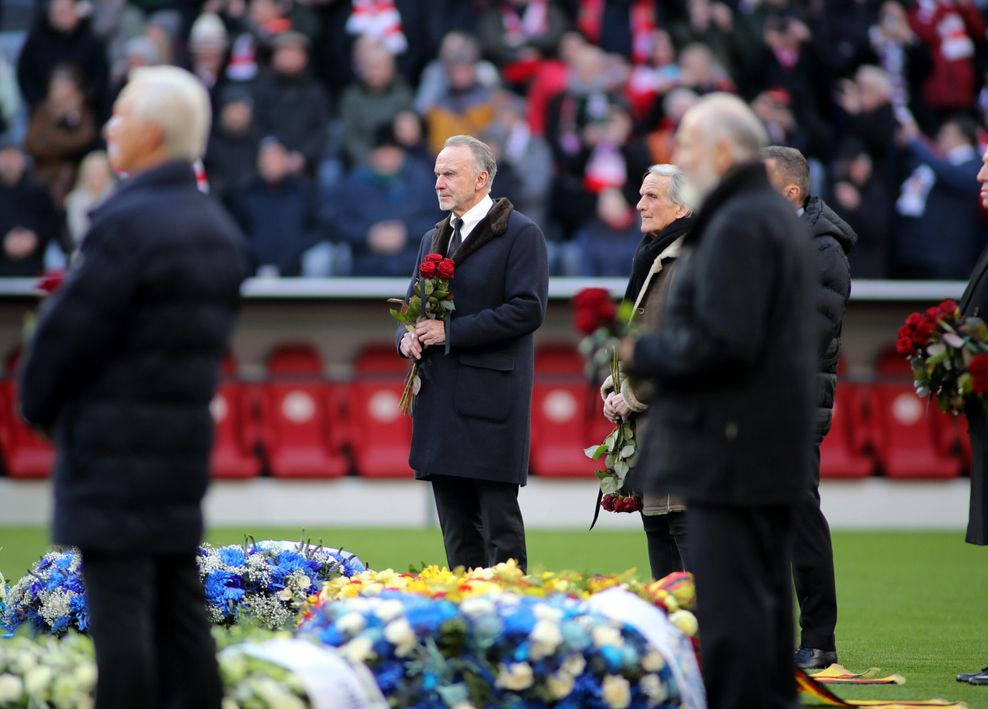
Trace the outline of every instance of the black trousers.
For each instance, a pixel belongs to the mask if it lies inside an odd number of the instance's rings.
[[[820,507],[819,480],[820,451],[818,445],[815,449],[815,465],[812,483],[805,496],[794,508],[793,578],[800,610],[801,646],[824,650],[835,650],[835,631],[837,620],[837,600],[833,553],[829,525]]]
[[[969,519],[965,539],[968,543],[978,545],[988,545],[988,472],[988,460],[986,460],[986,446],[988,446],[988,417],[979,402],[971,402],[967,407],[968,431],[972,453],[972,463],[969,512]]]
[[[657,580],[677,571],[685,571],[687,567],[687,524],[685,511],[675,511],[657,515],[642,515],[643,525],[646,535],[648,554],[652,579]]]
[[[688,520],[691,570],[695,577],[698,597],[697,612],[708,706],[718,709],[791,709],[798,704],[793,669],[793,622],[790,559],[792,532],[792,511],[786,507],[742,508],[703,505],[690,501]]]
[[[203,589],[199,579],[194,552],[176,555],[151,555],[143,553],[111,554],[82,550],[83,575],[88,599],[90,631],[95,646],[98,674],[95,709],[219,709],[222,701],[222,689],[216,658],[216,650],[205,609]]]
[[[517,499],[518,484],[446,476],[433,476],[431,480],[449,568],[463,566],[467,568],[486,567],[514,558],[523,570],[527,568],[527,555],[524,525]]]

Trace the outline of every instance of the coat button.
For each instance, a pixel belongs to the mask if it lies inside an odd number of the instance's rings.
[[[639,315],[643,315],[645,313],[645,309],[644,307],[640,307],[636,310]]]
[[[738,427],[737,423],[732,421],[727,424],[725,428],[725,436],[728,441],[733,441],[737,439],[738,433]]]

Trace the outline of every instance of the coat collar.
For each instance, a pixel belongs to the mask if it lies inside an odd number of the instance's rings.
[[[678,238],[670,244],[654,259],[644,282],[635,301],[631,316],[633,319],[641,303],[646,296],[652,279],[663,270],[665,262],[679,257],[685,235]]]
[[[509,218],[513,210],[513,206],[507,198],[500,198],[494,201],[494,205],[487,214],[477,225],[452,258],[458,267],[467,258],[488,243],[506,232]],[[446,254],[452,234],[451,218],[447,217],[436,224],[436,231],[433,235],[431,249],[433,253]]]
[[[125,178],[119,185],[110,199],[106,200],[91,213],[95,215],[132,191],[141,189],[148,186],[163,186],[171,184],[186,184],[192,187],[196,186],[196,177],[191,163],[187,161],[176,160],[169,161],[140,173],[132,177]]]

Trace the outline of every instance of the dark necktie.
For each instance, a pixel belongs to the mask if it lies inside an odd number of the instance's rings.
[[[448,252],[449,256],[453,256],[461,245],[462,242],[461,227],[464,221],[460,218],[454,218],[452,222],[454,229],[450,242]]]

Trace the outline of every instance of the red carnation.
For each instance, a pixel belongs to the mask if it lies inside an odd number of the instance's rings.
[[[429,261],[437,263],[443,261],[445,257],[438,253],[431,253],[426,256],[426,261]]]
[[[421,263],[419,267],[419,273],[424,278],[434,278],[437,270],[437,265],[435,261],[427,260]]]
[[[956,302],[950,298],[940,302],[939,309],[945,316],[951,316],[958,312],[959,308]]]
[[[451,279],[453,277],[455,268],[454,261],[448,258],[444,258],[438,263],[437,270],[439,278],[447,280]]]
[[[908,355],[912,353],[914,349],[913,339],[907,337],[900,337],[897,342],[896,347],[897,354]]]

